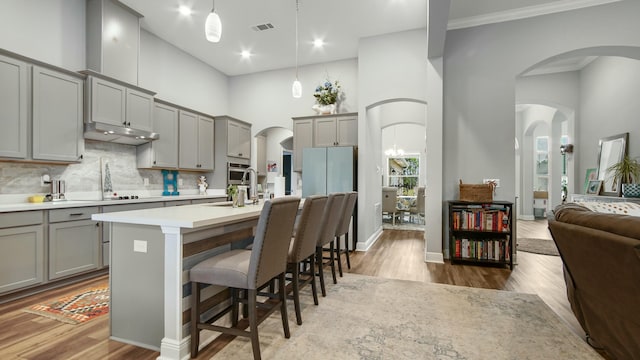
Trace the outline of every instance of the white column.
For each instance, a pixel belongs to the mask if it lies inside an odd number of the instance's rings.
[[[189,358],[189,350],[190,338],[183,339],[182,327],[182,236],[180,232],[180,228],[161,226],[165,237],[164,280],[164,336],[161,342],[160,356],[156,359],[161,360],[180,360]]]

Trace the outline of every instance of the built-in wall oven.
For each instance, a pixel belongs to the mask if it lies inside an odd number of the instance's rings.
[[[242,178],[244,173],[246,169],[251,166],[247,164],[243,164],[228,162],[228,166],[227,185],[240,185],[242,182]],[[248,184],[248,178],[247,181]]]

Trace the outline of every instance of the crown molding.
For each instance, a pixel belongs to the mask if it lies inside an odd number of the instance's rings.
[[[525,7],[517,9],[503,11],[487,14],[451,20],[448,23],[447,29],[450,30],[466,28],[521,19],[560,12],[567,11],[610,3],[617,2],[623,0],[562,0],[552,3]]]

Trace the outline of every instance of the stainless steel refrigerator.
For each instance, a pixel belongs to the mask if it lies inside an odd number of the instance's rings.
[[[337,192],[348,192],[357,190],[357,148],[353,147],[322,147],[320,148],[303,148],[303,155],[302,178],[302,196],[306,197],[310,195],[326,195]]]

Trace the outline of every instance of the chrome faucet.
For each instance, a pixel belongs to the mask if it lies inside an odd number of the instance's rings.
[[[249,167],[244,170],[242,178],[241,183],[243,186],[245,184],[245,180],[247,173],[252,173],[252,175],[250,174],[249,178],[250,182],[249,189],[249,198],[252,202],[253,204],[257,204],[258,202],[257,183],[257,174],[256,172],[253,168]]]

